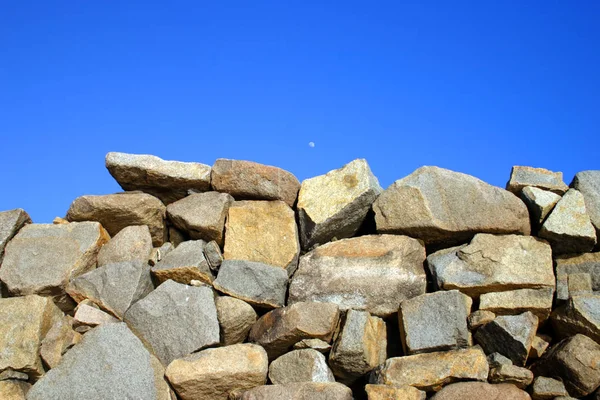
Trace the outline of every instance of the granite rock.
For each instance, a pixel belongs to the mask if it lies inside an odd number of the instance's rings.
[[[542,322],[548,318],[552,310],[554,291],[551,287],[539,289],[520,289],[501,292],[493,292],[482,294],[480,297],[479,309],[490,311],[498,315],[513,315],[520,314],[526,311],[531,311]]]
[[[205,258],[203,249],[204,249],[205,242],[201,240],[191,240],[182,243],[163,257],[151,270],[153,274],[160,283],[170,280],[188,285],[193,280],[197,280],[209,284],[213,283],[214,278],[213,274]]]
[[[352,391],[347,387],[340,383],[326,383],[305,382],[301,383],[295,383],[280,385],[272,385],[260,386],[243,393],[240,398],[242,400],[270,400],[274,399],[281,400],[353,400]]]
[[[600,170],[590,170],[578,172],[571,183],[572,187],[582,193],[585,201],[586,210],[592,222],[596,229],[597,235],[600,235]]]
[[[479,400],[483,399],[490,400],[529,400],[531,399],[528,393],[511,384],[492,384],[481,382],[459,382],[447,386],[435,395],[431,400]]]
[[[143,263],[147,263],[153,249],[152,244],[152,238],[148,227],[144,225],[138,226],[129,226],[124,228],[112,238],[99,250],[97,263],[99,267],[109,264],[130,261],[139,261]]]
[[[521,198],[525,203],[529,210],[532,223],[535,228],[539,229],[549,214],[561,198],[562,197],[552,192],[529,186],[524,188],[521,194]]]
[[[305,382],[335,382],[334,376],[327,363],[325,356],[321,353],[312,349],[306,349],[302,350],[294,350],[279,357],[270,363],[268,376],[272,384],[283,384]]]
[[[400,387],[396,387],[385,385],[366,384],[365,388],[367,395],[367,400],[426,400],[426,393],[411,386],[405,385]]]
[[[506,190],[513,192],[517,197],[525,187],[532,187],[549,191],[561,195],[565,193],[568,189],[568,186],[564,183],[562,172],[555,172],[542,168],[536,168],[525,166],[513,166],[511,173],[510,179],[506,186]]]
[[[30,217],[24,209],[15,209],[11,210],[0,212],[0,265],[2,262],[5,246],[17,233],[23,226],[32,222]]]
[[[257,319],[257,315],[252,306],[242,300],[227,296],[216,297],[215,302],[220,328],[220,332],[221,344],[226,345],[230,345],[239,343],[243,343],[246,339],[250,330]]]

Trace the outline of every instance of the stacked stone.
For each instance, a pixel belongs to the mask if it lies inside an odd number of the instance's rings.
[[[213,166],[162,160],[154,156],[108,153],[105,166],[126,192],[99,196],[82,196],[73,202],[66,215],[50,224],[34,224],[23,209],[0,212],[0,399],[240,399],[244,400],[441,399],[545,399],[600,398],[600,257],[597,240],[600,229],[600,171],[578,172],[570,187],[563,183],[562,174],[531,167],[514,167],[505,191],[468,175],[435,167],[422,167],[383,191],[365,160],[355,160],[337,170],[301,182],[283,169],[247,161],[218,159]]]

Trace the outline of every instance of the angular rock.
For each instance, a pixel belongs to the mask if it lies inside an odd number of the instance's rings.
[[[357,232],[376,198],[382,191],[378,181],[371,171],[365,159],[356,159],[339,169],[333,170],[323,175],[304,180],[299,191],[297,206],[301,235],[302,249],[309,249],[314,246],[326,243],[334,238],[341,239],[351,237]]]
[[[526,311],[530,311],[537,316],[540,322],[545,321],[549,316],[552,310],[554,290],[550,287],[541,289],[522,289],[499,292],[494,292],[486,293],[481,295],[479,309],[490,311],[498,315],[513,315],[520,314]]]
[[[66,312],[72,310],[74,305],[65,292],[65,287],[69,280],[96,268],[96,258],[101,246],[109,240],[108,235],[101,225],[94,222],[55,225],[49,224],[29,224],[22,228],[6,247],[4,258],[0,272],[0,278],[12,295],[19,296],[34,294],[52,297],[57,305]]]
[[[562,301],[566,301],[570,296],[568,286],[568,279],[569,275],[579,273],[585,273],[589,274],[591,278],[593,291],[600,291],[600,252],[588,253],[574,256],[566,255],[556,257],[556,299]]]
[[[401,303],[399,313],[399,323],[402,343],[405,354],[414,354],[455,349],[468,347],[472,345],[472,340],[470,332],[467,326],[467,319],[471,311],[472,299],[456,290],[450,291],[439,291],[434,293],[424,294],[411,299],[405,300]]]
[[[335,375],[341,382],[350,383],[371,371],[387,359],[387,338],[386,325],[383,320],[364,311],[349,310],[346,314],[342,327],[334,342],[329,358],[329,364]]]
[[[215,302],[220,328],[221,345],[230,345],[238,343],[243,343],[246,339],[250,330],[257,319],[257,315],[253,308],[247,303],[241,300],[227,296],[216,297]]]
[[[296,177],[291,173],[280,168],[261,164],[254,162],[241,160],[217,159],[212,167],[211,182],[213,189],[219,192],[229,193],[237,199],[264,200],[281,200],[293,207],[300,188],[300,183]]]
[[[529,355],[529,359],[536,359],[540,358],[549,346],[552,339],[550,336],[545,335],[541,334],[537,334],[534,338],[530,350]]]
[[[225,241],[223,257],[227,260],[238,259],[259,262],[280,267],[286,270],[289,277],[296,270],[300,250],[297,227],[293,210],[282,201],[240,201],[234,203],[230,206],[226,224]]]
[[[122,319],[126,311],[136,302],[151,292],[154,288],[150,274],[150,269],[146,262],[134,261],[109,264],[91,271],[72,280],[66,289],[70,296],[79,303],[87,299],[117,318]]]
[[[365,387],[366,392],[369,400],[426,400],[426,393],[411,386],[394,387],[386,385],[381,385],[367,384]]]
[[[471,239],[476,233],[515,234],[530,234],[529,214],[524,203],[509,192],[486,183],[472,176],[436,167],[425,166],[418,169],[410,175],[397,181],[382,193],[373,205],[378,232],[401,234],[424,240],[428,244],[454,244],[463,243]]]
[[[73,330],[73,318],[69,316],[66,316],[56,322],[52,326],[41,343],[40,354],[41,357],[46,366],[53,368],[58,365],[64,353],[73,346],[81,341],[83,335]]]
[[[199,163],[191,162],[167,161],[152,155],[145,155],[111,152],[106,155],[106,168],[123,189],[128,191],[139,190],[149,193],[160,199],[167,204],[185,197],[190,189],[201,191],[207,191],[210,187],[210,178],[211,170],[210,166]]]
[[[247,390],[265,383],[268,369],[268,360],[265,351],[259,346],[251,344],[237,344],[229,346],[204,350],[186,357],[174,360],[166,369],[166,376],[181,400],[197,400],[206,399],[217,400],[221,399],[226,400],[231,392]]]
[[[531,400],[528,393],[511,384],[492,384],[481,382],[459,382],[447,386],[432,397],[432,400],[496,400]]]
[[[506,186],[506,190],[510,191],[518,196],[525,187],[532,187],[549,191],[561,195],[565,193],[568,189],[568,186],[564,183],[562,172],[555,172],[542,168],[536,168],[525,166],[513,166],[511,173],[510,179]]]
[[[338,306],[331,303],[301,302],[282,308],[276,309],[265,314],[253,325],[249,335],[249,341],[261,345],[267,352],[269,359],[274,359],[285,353],[296,343],[304,339],[321,339],[330,343],[339,320],[340,314]]]
[[[39,378],[44,372],[41,360],[39,356],[41,342],[55,322],[62,318],[63,314],[49,298],[33,295],[29,296],[0,299],[0,347],[0,371],[10,369],[28,374],[32,380]]]
[[[600,170],[589,170],[579,172],[576,174],[571,184],[573,188],[581,192],[585,200],[586,210],[591,219],[593,225],[595,226],[597,234],[600,238]]]
[[[164,223],[166,208],[162,202],[157,198],[145,193],[123,193],[93,196],[82,196],[75,199],[68,210],[66,218],[70,221],[95,221],[100,222],[110,235],[114,236],[125,227],[135,225],[147,225],[152,237],[153,245],[159,247],[166,239],[167,230]]]
[[[475,339],[487,354],[498,352],[512,360],[515,365],[524,366],[528,357],[529,352],[538,327],[538,318],[530,312],[525,313],[513,316],[499,316],[493,321],[479,328],[475,333]]]
[[[546,218],[561,198],[562,197],[552,192],[529,186],[524,188],[521,194],[521,198],[528,207],[533,225],[537,230],[541,226]]]
[[[537,376],[533,382],[532,390],[531,391],[533,400],[551,400],[557,397],[564,396],[568,396],[568,393],[562,381],[551,378],[541,376]]]
[[[288,279],[287,273],[281,268],[274,266],[261,263],[241,260],[224,260],[220,268],[217,278],[213,283],[214,287],[221,292],[245,301],[257,307],[270,309],[284,306]]]
[[[133,332],[144,341],[163,364],[167,365],[172,361],[209,346],[219,344],[219,326],[212,288],[206,287],[194,287],[182,284],[169,280],[162,284],[147,296],[130,307],[124,318]]]
[[[432,254],[427,257],[427,263],[435,282],[440,289],[447,290],[457,289],[471,297],[476,297],[485,293],[521,289],[527,289],[554,288],[555,282],[551,248],[546,242],[530,236],[477,234],[468,245],[441,250]]]
[[[560,342],[547,351],[539,361],[533,366],[532,370],[536,376],[543,376],[556,378],[562,380],[570,396],[577,397],[583,397],[589,395],[600,386],[600,345],[588,337],[580,334],[578,334]]]
[[[490,369],[495,368],[497,368],[503,365],[513,365],[512,361],[508,358],[497,352],[495,352],[488,355],[487,358]]]
[[[470,330],[473,330],[494,320],[496,316],[493,312],[489,311],[481,310],[476,310],[470,314],[467,320],[467,323]]]
[[[588,273],[573,273],[568,276],[568,289],[570,297],[579,295],[592,294],[593,291],[592,286],[592,276]]]
[[[328,343],[322,340],[318,339],[304,339],[294,344],[293,348],[294,350],[309,349],[313,349],[318,351],[324,354],[330,351],[332,346]]]
[[[420,241],[405,236],[383,235],[370,235],[336,241],[320,246],[300,258],[299,267],[290,283],[288,304],[304,301],[330,302],[338,304],[342,310],[352,309],[363,310],[380,317],[386,317],[396,313],[402,301],[425,293],[426,285],[426,276],[423,266],[426,250]]]
[[[0,381],[11,380],[27,381],[29,380],[29,376],[25,373],[17,371],[15,371],[9,368],[1,372],[0,373]]]
[[[0,398],[4,400],[25,400],[27,393],[31,387],[29,383],[17,380],[4,380],[0,382]]]
[[[542,226],[539,232],[539,237],[546,239],[550,242],[554,254],[564,254],[589,252],[593,249],[597,241],[595,229],[586,210],[584,198],[580,192],[574,189],[569,189],[557,204]]]
[[[223,257],[220,249],[218,244],[214,241],[209,241],[204,247],[204,255],[208,263],[211,270],[216,274],[218,271],[223,261]]]
[[[166,256],[170,252],[176,248],[171,242],[165,242],[162,246],[157,248],[153,248],[147,263],[151,266],[154,266]]]
[[[152,239],[148,227],[144,225],[140,226],[130,226],[126,227],[109,240],[100,250],[98,254],[98,266],[100,267],[108,264],[131,261],[138,261],[147,263],[153,249],[152,244]]]
[[[390,358],[371,374],[371,383],[383,384],[395,386],[409,385],[425,391],[437,391],[447,384],[462,380],[475,380],[486,381],[488,376],[488,363],[485,355],[479,345],[465,349],[453,350],[442,352],[426,353],[408,356]]]
[[[189,239],[185,233],[175,228],[176,227],[169,226],[168,229],[168,233],[169,241],[174,245],[172,246],[176,247],[183,242]]]
[[[272,362],[269,367],[269,378],[272,384],[281,384],[305,382],[335,382],[334,376],[328,365],[325,356],[321,353],[312,349],[306,349],[304,350],[294,350],[279,357]]]
[[[326,383],[305,382],[301,383],[294,383],[282,385],[274,385],[260,386],[245,392],[241,396],[240,400],[270,400],[274,399],[281,400],[353,400],[352,391],[347,387],[340,383]]]
[[[123,323],[101,325],[85,334],[82,341],[66,353],[60,363],[46,374],[32,387],[27,396],[27,400],[84,399],[124,399],[171,400],[171,391],[163,376],[164,370],[156,358],[149,353],[138,338]]]
[[[209,192],[192,194],[167,206],[167,214],[170,221],[180,230],[186,233],[192,239],[200,239],[208,242],[214,240],[221,246],[223,243],[225,222],[228,212],[230,206],[234,200],[228,193]]]
[[[24,209],[14,209],[12,210],[4,211],[0,212],[0,265],[2,261],[5,247],[7,244],[25,224],[31,223],[31,218]]]
[[[491,368],[488,379],[490,383],[502,384],[501,383],[513,384],[519,388],[524,389],[532,383],[534,376],[530,370],[526,368],[513,365],[502,365],[495,368]]]
[[[193,280],[198,280],[207,284],[211,284],[214,279],[212,272],[204,256],[203,250],[205,242],[201,240],[195,241],[187,241],[182,243],[173,250],[164,256],[152,269],[152,273],[157,279],[161,283],[170,279],[178,283],[188,284]]]
[[[566,304],[554,310],[551,317],[551,321],[558,338],[565,338],[579,333],[587,336],[597,342],[600,342],[600,295],[587,294],[571,297]]]
[[[117,323],[119,320],[97,308],[86,304],[80,304],[77,308],[73,320],[73,326],[76,332],[84,333],[97,326],[110,323]]]

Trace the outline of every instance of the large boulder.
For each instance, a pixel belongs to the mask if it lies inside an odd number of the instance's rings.
[[[441,250],[432,254],[427,257],[427,263],[437,286],[441,289],[448,290],[457,289],[473,298],[485,293],[530,288],[534,289],[543,288],[554,288],[555,282],[551,247],[544,241],[530,236],[478,234],[467,245]]]
[[[14,209],[12,210],[0,212],[0,265],[2,262],[5,246],[25,224],[31,223],[31,218],[24,209]]]
[[[233,259],[253,261],[281,267],[291,276],[296,269],[300,250],[297,227],[293,210],[282,201],[237,201],[230,206],[226,224],[224,251],[223,255],[224,259]]]
[[[166,239],[167,231],[165,224],[166,206],[157,198],[145,193],[132,192],[134,193],[121,193],[106,195],[87,195],[76,198],[72,203],[66,215],[68,221],[95,221],[100,222],[110,235],[114,236],[127,226],[138,225],[147,225],[150,231],[154,246],[161,246]]]
[[[152,238],[148,227],[144,225],[139,226],[128,226],[123,229],[108,241],[100,250],[98,254],[98,267],[109,264],[132,261],[137,261],[147,263],[153,250],[152,243]]]
[[[472,176],[436,167],[425,166],[418,169],[410,175],[397,181],[382,193],[373,205],[377,229],[381,233],[403,234],[424,240],[428,244],[453,244],[463,243],[471,239],[477,233],[514,234],[530,234],[529,213],[524,203],[510,192],[488,184]]]
[[[27,396],[27,400],[86,399],[110,400],[120,399],[171,400],[171,391],[163,376],[165,371],[158,360],[148,352],[142,343],[123,323],[101,325],[85,334],[82,341],[66,353],[59,364],[47,373],[32,387]]]
[[[312,349],[303,349],[292,351],[283,355],[271,362],[269,369],[269,378],[272,384],[282,384],[304,382],[335,382],[335,378],[327,363],[325,356],[316,350]]]
[[[71,311],[75,305],[65,292],[65,288],[69,280],[96,268],[97,255],[102,245],[109,240],[108,234],[98,222],[86,222],[55,225],[49,224],[29,224],[22,228],[6,247],[4,258],[0,272],[0,280],[4,283],[11,294],[18,296],[33,294],[52,297],[57,305],[65,311]]]
[[[590,170],[586,171],[582,171],[577,173],[571,183],[571,186],[583,194],[584,199],[587,212],[591,219],[592,223],[596,229],[598,237],[600,237],[600,170]]]
[[[268,360],[265,351],[259,346],[252,344],[236,344],[219,348],[207,349],[183,358],[177,359],[170,363],[166,370],[166,376],[181,400],[201,400],[205,399],[218,400],[228,400],[230,393],[244,391],[265,384],[268,370]]]
[[[555,172],[542,168],[537,168],[525,166],[513,166],[510,178],[506,186],[506,190],[510,191],[518,196],[525,187],[533,187],[553,192],[559,195],[563,194],[568,190],[568,186],[564,183],[562,172]]]
[[[433,395],[432,400],[517,400],[531,400],[528,393],[511,384],[491,384],[483,382],[461,382],[454,383],[445,387],[434,396]]]
[[[308,179],[303,181],[298,196],[297,208],[301,234],[301,241],[303,249],[309,249],[316,245],[323,244],[335,238],[339,239],[351,237],[358,231],[373,203],[382,190],[377,179],[371,171],[365,159],[357,159],[338,169],[331,171],[326,174]]]
[[[302,383],[295,383],[276,385],[270,385],[260,386],[245,392],[241,395],[240,400],[271,400],[275,399],[280,400],[353,400],[352,392],[349,388],[340,383],[326,383],[304,382]]]
[[[353,309],[367,311],[377,316],[386,317],[396,313],[400,304],[404,300],[425,293],[426,285],[426,276],[423,266],[425,255],[425,248],[420,241],[405,236],[385,235],[371,235],[337,241],[320,246],[300,258],[299,267],[291,281],[288,300],[289,304],[304,301],[336,302],[342,310]]]
[[[300,187],[300,183],[296,177],[291,173],[280,168],[249,161],[225,159],[217,159],[213,165],[211,177],[211,184],[214,190],[230,194],[237,199],[264,200],[282,200],[293,208]]]
[[[211,169],[208,165],[192,162],[167,161],[152,155],[143,155],[111,152],[106,155],[106,168],[123,189],[127,191],[140,190],[151,194],[167,204],[187,196],[188,190],[204,191],[209,190]]]

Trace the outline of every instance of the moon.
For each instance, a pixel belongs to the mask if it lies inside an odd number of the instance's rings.
[[[311,141],[311,142],[308,143],[308,146],[312,148],[316,147],[315,146],[315,143]]]

